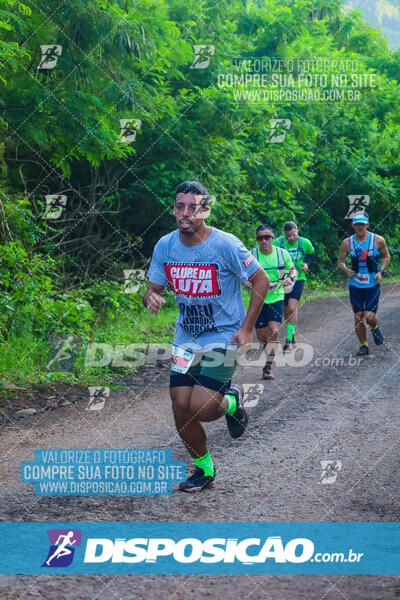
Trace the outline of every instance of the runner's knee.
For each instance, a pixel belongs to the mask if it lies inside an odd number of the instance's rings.
[[[224,412],[222,405],[223,396],[216,391],[200,386],[196,386],[191,398],[190,406],[191,408],[191,412],[198,420],[206,422],[215,420],[221,416]]]
[[[361,311],[354,314],[355,320],[355,324],[358,325],[362,322],[364,321],[366,315],[365,311]]]
[[[170,388],[170,394],[172,402],[173,409],[174,415],[186,415],[190,413],[191,409],[191,390],[187,390],[186,388],[181,388],[177,387],[175,388]]]
[[[367,323],[374,323],[377,318],[376,313],[372,312],[373,311],[369,311],[367,312],[366,313],[366,319]]]
[[[269,325],[270,335],[269,337],[270,339],[277,336],[280,328],[280,324],[279,323],[271,322]]]
[[[267,340],[267,336],[265,331],[265,327],[264,329],[256,329],[256,333],[257,339],[261,342],[266,342]]]

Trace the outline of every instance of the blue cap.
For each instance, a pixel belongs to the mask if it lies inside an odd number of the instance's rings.
[[[352,222],[354,224],[359,223],[363,223],[367,224],[369,223],[369,219],[367,214],[365,213],[358,213],[353,217]]]

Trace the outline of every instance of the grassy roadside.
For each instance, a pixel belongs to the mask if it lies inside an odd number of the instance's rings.
[[[28,328],[18,335],[9,334],[8,339],[0,345],[0,398],[7,398],[14,393],[13,386],[18,386],[29,390],[41,386],[50,386],[61,383],[75,384],[81,386],[101,386],[118,387],[118,381],[122,376],[136,372],[132,344],[169,343],[173,340],[177,310],[174,296],[170,293],[165,295],[166,303],[159,315],[152,315],[144,308],[140,300],[141,289],[134,300],[121,290],[118,294],[109,295],[113,302],[104,309],[104,303],[95,314],[95,318],[85,324],[89,329],[88,335],[77,335],[78,340],[77,346],[71,352],[65,344],[65,339],[76,335],[75,330],[61,329],[59,334],[60,342],[60,350],[52,351],[49,335],[39,335]],[[87,352],[90,347],[97,348],[93,361],[102,366],[86,368]],[[61,358],[54,361],[54,355]]]

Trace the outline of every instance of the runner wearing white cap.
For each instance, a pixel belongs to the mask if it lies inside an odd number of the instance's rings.
[[[365,322],[369,325],[375,344],[380,345],[385,341],[378,325],[377,311],[380,293],[380,286],[384,272],[390,261],[390,255],[383,237],[368,231],[369,223],[369,218],[366,212],[358,212],[354,216],[351,224],[356,233],[342,241],[338,266],[348,276],[350,302],[355,316],[355,330],[360,342],[360,348],[357,355],[364,356],[369,354]],[[346,258],[351,258],[351,269],[345,265]],[[382,263],[379,268],[378,262],[382,258]]]

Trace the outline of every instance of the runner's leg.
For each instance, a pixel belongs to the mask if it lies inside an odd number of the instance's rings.
[[[289,298],[287,305],[285,307],[285,321],[290,324],[296,326],[297,324],[297,314],[299,301],[297,299],[293,298]]]
[[[171,387],[170,392],[175,422],[178,433],[193,458],[198,458],[202,456],[207,452],[206,443],[206,435],[198,417],[194,414],[192,406],[191,399],[194,387]]]
[[[225,413],[228,403],[227,399],[217,392],[206,388],[200,385],[196,385],[191,388],[185,387],[180,387],[171,388],[171,396],[173,404],[173,409],[177,430],[197,468],[188,479],[180,484],[180,490],[188,492],[195,492],[200,491],[206,487],[214,487],[215,470],[212,459],[208,450],[206,434],[200,421],[212,421],[217,419]]]
[[[266,344],[267,356],[268,357],[267,362],[270,360],[271,365],[274,357],[276,353],[276,348],[279,341],[278,338],[279,330],[281,326],[281,323],[276,321],[270,321],[267,328],[265,328],[266,334],[265,334],[267,345]]]
[[[381,287],[378,285],[368,290],[368,294],[365,307],[366,313],[366,320],[370,328],[374,341],[376,345],[381,345],[384,341],[384,337],[378,325],[378,320],[377,313],[380,295],[380,291]]]
[[[277,344],[279,343],[278,336],[279,330],[282,323],[275,321],[269,321],[268,325],[261,329],[257,329],[256,333],[258,340],[265,344],[266,348],[266,362],[263,368],[263,379],[274,379],[271,369],[274,358],[276,351]]]
[[[366,311],[359,311],[354,314],[355,320],[355,330],[361,345],[365,345],[367,342],[366,331],[366,327],[364,321],[366,315]]]
[[[360,350],[357,354],[359,355],[368,354],[368,345],[364,320],[366,316],[365,306],[366,300],[366,290],[353,286],[349,285],[349,293],[350,303],[354,313],[354,319],[355,331],[360,343]]]
[[[267,358],[266,363],[263,369],[263,379],[273,379],[274,377],[271,372],[271,366],[273,362],[276,351],[277,345],[279,343],[278,336],[282,321],[282,317],[284,309],[284,300],[280,300],[270,304],[265,304],[256,323],[256,333],[258,340],[262,342],[266,347],[267,351]]]
[[[285,295],[284,304],[285,304],[284,315],[286,326],[286,339],[283,350],[285,351],[289,350],[295,342],[294,333],[297,325],[298,313],[298,306],[304,288],[305,280],[296,281],[296,282],[291,292]]]
[[[372,329],[376,328],[378,324],[378,319],[376,313],[369,311],[368,311],[364,314],[366,315],[365,318],[366,321],[370,327]]]
[[[298,310],[299,300],[295,298],[289,298],[286,308],[287,317],[286,322],[286,340],[292,341],[297,324],[298,316]]]
[[[240,437],[244,431],[247,424],[247,416],[244,420],[245,413],[234,396],[238,390],[230,390],[231,379],[236,367],[236,353],[219,349],[204,354],[199,363],[185,374],[175,375],[171,370],[171,383],[170,392],[173,405],[173,411],[177,430],[196,465],[197,469],[187,480],[179,486],[182,491],[193,492],[215,485],[214,480],[215,471],[212,460],[207,448],[207,439],[202,423],[216,420],[224,415],[233,421],[233,433],[231,423],[227,422],[232,437]],[[239,393],[240,399],[243,394]]]

